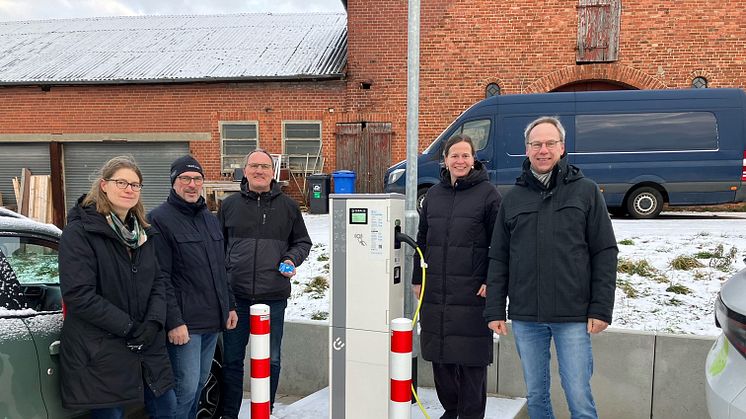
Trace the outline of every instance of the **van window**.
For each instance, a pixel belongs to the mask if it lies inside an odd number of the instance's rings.
[[[717,150],[718,144],[717,126],[715,116],[708,112],[682,112],[680,113],[657,113],[590,115],[577,115],[576,122],[575,152],[639,152],[701,150]]]
[[[476,151],[484,149],[487,145],[489,139],[490,125],[491,120],[487,119],[482,120],[477,120],[464,123],[461,129],[461,133],[470,137],[474,144]]]

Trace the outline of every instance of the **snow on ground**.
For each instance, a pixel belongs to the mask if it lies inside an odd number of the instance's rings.
[[[620,253],[620,261],[627,261],[639,267],[646,260],[651,269],[638,269],[638,273],[619,273],[614,316],[612,327],[627,329],[715,336],[720,333],[713,321],[713,304],[723,281],[745,266],[743,259],[746,254],[746,215],[739,213],[665,213],[659,218],[651,220],[612,219]],[[329,215],[307,214],[304,217],[314,244],[310,256],[298,270],[286,316],[288,320],[326,320],[328,313],[328,300],[329,260]],[[688,270],[675,269],[670,265],[679,256],[695,258],[702,266]]]

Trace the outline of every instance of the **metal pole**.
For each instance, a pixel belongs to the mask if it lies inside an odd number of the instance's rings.
[[[408,51],[407,66],[408,72],[407,95],[407,147],[405,215],[405,233],[411,237],[416,238],[419,215],[416,207],[418,170],[417,165],[419,125],[418,119],[419,109],[419,88],[420,20],[420,0],[408,0]],[[405,290],[405,316],[411,319],[414,312],[414,299],[412,294],[411,279],[413,269],[412,265],[414,250],[405,245],[406,262],[404,266]],[[414,336],[413,355],[416,359],[419,347],[417,334],[415,329]]]

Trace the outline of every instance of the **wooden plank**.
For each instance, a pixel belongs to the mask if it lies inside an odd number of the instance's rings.
[[[28,186],[29,184],[28,190],[27,188],[28,193],[26,197],[27,205],[27,209],[25,215],[34,220],[38,221],[37,209],[38,203],[38,189],[37,182],[38,184],[37,176],[30,176]]]
[[[51,176],[46,176],[47,180],[46,182],[47,192],[45,196],[46,198],[46,212],[45,223],[55,223],[54,216],[54,193]]]
[[[16,177],[12,177],[12,181],[14,192],[16,203],[17,206],[20,201],[21,203],[20,183],[19,179]]]
[[[23,168],[21,172],[20,191],[20,201],[18,201],[18,205],[19,213],[23,215],[28,215],[29,202],[29,192],[31,176],[31,172],[28,168]]]

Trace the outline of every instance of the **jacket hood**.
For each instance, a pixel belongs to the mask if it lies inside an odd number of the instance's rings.
[[[240,187],[241,193],[244,197],[249,199],[256,200],[260,196],[266,196],[268,195],[271,200],[282,194],[282,186],[273,178],[270,184],[270,192],[261,192],[261,193],[249,190],[248,179],[244,176],[242,179]]]
[[[455,189],[460,190],[467,189],[479,183],[489,180],[488,173],[481,161],[475,160],[473,168],[466,176],[458,178],[455,185]],[[441,182],[442,183],[449,188],[454,188],[451,183],[450,173],[443,167],[440,174]]]
[[[553,188],[556,184],[556,179],[561,179],[564,184],[568,184],[584,177],[584,175],[579,167],[569,164],[565,154],[558,162],[552,170],[552,179],[547,189]],[[515,184],[521,186],[536,185],[545,188],[535,177],[531,171],[530,161],[527,157],[522,164],[522,172],[520,176],[516,178]]]

